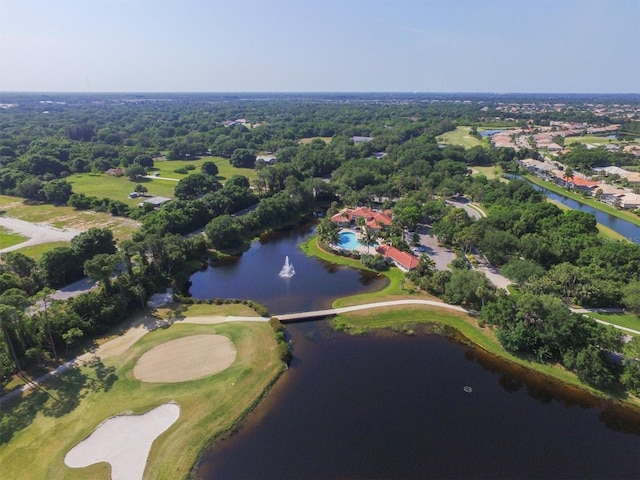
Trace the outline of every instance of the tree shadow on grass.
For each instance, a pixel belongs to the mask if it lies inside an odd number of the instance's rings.
[[[83,371],[77,368],[73,368],[32,391],[5,403],[2,407],[2,417],[0,421],[0,444],[8,443],[16,432],[20,431],[29,426],[40,411],[44,416],[53,417],[61,417],[71,412],[77,408],[83,398],[89,393],[106,392],[111,389],[118,377],[115,373],[115,367],[107,367],[98,359],[87,366],[89,371]]]
[[[93,392],[97,392],[101,391],[106,392],[110,390],[115,382],[118,378],[117,374],[115,374],[115,367],[111,366],[107,367],[98,359],[89,366],[94,372],[95,378],[90,378],[89,387]]]
[[[2,417],[0,420],[0,445],[9,442],[15,433],[29,426],[37,414],[43,407],[49,397],[47,394],[41,391],[36,391],[29,394],[24,398],[18,397],[2,405]]]

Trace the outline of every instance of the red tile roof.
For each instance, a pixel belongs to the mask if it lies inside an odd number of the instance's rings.
[[[410,270],[417,267],[419,263],[419,259],[416,257],[406,252],[400,250],[392,246],[382,245],[376,248],[377,252],[382,255],[386,258],[391,258],[395,262],[406,269]]]
[[[377,212],[365,207],[359,207],[355,209],[346,209],[332,216],[331,220],[336,223],[351,222],[353,218],[365,218],[365,225],[370,228],[378,229],[382,226],[387,226],[391,225],[392,221],[389,210],[383,213]]]
[[[584,186],[590,188],[592,188],[598,186],[598,182],[594,182],[594,181],[579,177],[575,177],[566,179],[564,180],[572,183],[576,186]]]

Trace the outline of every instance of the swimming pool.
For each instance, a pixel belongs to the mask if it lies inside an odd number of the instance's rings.
[[[338,246],[347,250],[354,250],[364,245],[358,241],[355,234],[352,232],[341,232]]]

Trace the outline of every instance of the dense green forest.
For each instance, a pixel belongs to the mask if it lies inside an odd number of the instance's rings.
[[[631,391],[640,393],[640,371],[637,340],[625,346],[619,334],[569,311],[568,304],[590,307],[621,307],[640,313],[640,245],[602,238],[593,215],[558,209],[524,181],[505,182],[470,173],[473,167],[496,167],[506,172],[518,170],[517,160],[537,153],[487,145],[469,148],[439,145],[435,137],[462,125],[518,124],[524,118],[543,124],[550,120],[585,121],[606,125],[621,120],[614,117],[595,117],[582,98],[565,98],[566,110],[505,115],[502,97],[457,98],[453,96],[413,97],[406,95],[256,95],[252,96],[178,95],[3,95],[0,113],[0,193],[33,202],[68,205],[78,210],[94,210],[138,220],[141,226],[128,240],[116,242],[110,229],[93,228],[77,236],[69,245],[51,249],[37,261],[17,252],[0,255],[0,363],[3,379],[31,364],[46,364],[84,339],[91,339],[122,321],[126,313],[143,307],[149,295],[171,286],[179,296],[188,294],[190,275],[219,252],[242,251],[257,234],[299,222],[315,212],[335,213],[341,206],[374,206],[393,209],[393,224],[384,234],[394,246],[410,251],[404,232],[419,223],[430,223],[440,243],[460,253],[450,270],[437,271],[428,256],[407,276],[416,286],[444,299],[479,311],[479,323],[492,326],[506,350],[573,369],[583,381],[603,389],[622,384]],[[235,175],[220,181],[216,164],[211,161],[183,172],[188,175],[175,184],[174,199],[160,208],[132,206],[105,193],[103,198],[74,191],[69,176],[121,167],[137,190],[143,192],[143,179],[158,163],[211,157],[227,159],[233,167],[254,169],[255,177]],[[467,254],[483,256],[516,283],[511,295],[496,290],[483,274],[470,268]],[[64,302],[50,302],[51,291],[85,276],[99,281],[102,287]],[[464,210],[447,204],[444,200],[463,195],[484,207],[488,216],[474,222]],[[581,168],[603,160],[580,148],[566,155],[567,164]],[[320,238],[329,241],[336,233],[325,218],[318,227]],[[610,352],[631,351],[623,366],[609,361]],[[556,98],[513,98],[508,101],[543,103]],[[267,153],[277,157],[273,165],[256,158]],[[626,119],[627,131],[635,131],[636,123]],[[202,228],[207,235],[185,236]],[[602,98],[602,102],[620,102],[621,98]],[[366,137],[368,141],[354,142],[353,136]],[[369,266],[383,266],[367,257]]]

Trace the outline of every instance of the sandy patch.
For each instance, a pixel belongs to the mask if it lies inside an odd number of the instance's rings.
[[[65,465],[72,468],[80,468],[101,462],[108,462],[111,466],[111,480],[142,480],[150,449],[155,439],[172,425],[179,418],[180,412],[178,405],[171,403],[162,405],[142,415],[123,415],[110,418],[97,427],[92,434],[68,452],[64,460]]]
[[[135,377],[142,381],[170,383],[197,379],[217,373],[227,368],[234,362],[237,352],[233,343],[226,336],[209,334],[189,336],[170,341],[157,346],[142,355],[136,364],[133,371]]]

